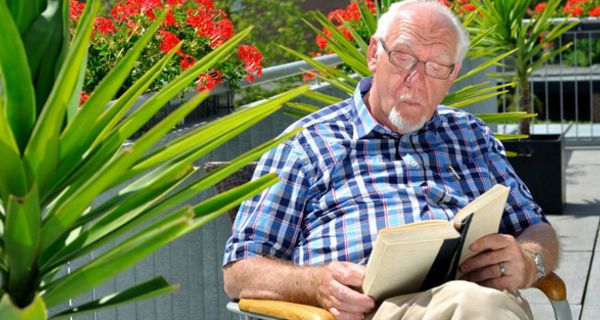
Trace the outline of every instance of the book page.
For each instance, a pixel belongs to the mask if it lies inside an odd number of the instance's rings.
[[[463,218],[473,213],[473,215],[460,256],[459,265],[469,258],[477,254],[479,252],[473,252],[468,249],[469,245],[484,236],[498,232],[501,219],[510,189],[506,187],[498,184],[474,200],[458,212],[454,218],[455,224],[459,223]],[[457,278],[463,275],[459,272],[457,272]]]

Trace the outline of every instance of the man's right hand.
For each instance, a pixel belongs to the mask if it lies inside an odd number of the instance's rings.
[[[239,260],[224,266],[224,277],[225,291],[231,299],[238,299],[242,298],[279,300],[319,306],[329,311],[338,319],[363,319],[366,314],[374,310],[375,304],[373,300],[360,292],[365,272],[365,266],[348,262],[334,262],[327,265],[310,267],[294,265],[288,262],[276,259],[263,257],[255,257],[247,259]]]
[[[325,266],[319,267],[316,273],[318,281],[316,294],[319,304],[331,313],[338,319],[363,319],[365,315],[374,310],[375,304],[372,298],[362,293],[360,289],[364,278],[365,271],[365,267],[358,264],[347,262],[333,262]]]

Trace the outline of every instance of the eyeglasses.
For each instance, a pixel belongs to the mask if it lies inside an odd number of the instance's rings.
[[[422,61],[411,55],[397,50],[389,50],[382,38],[378,41],[380,41],[385,52],[388,55],[390,63],[402,70],[413,70],[419,62],[422,62],[424,65],[425,74],[433,78],[444,80],[448,79],[453,71],[456,65],[446,65],[434,62],[428,61]]]

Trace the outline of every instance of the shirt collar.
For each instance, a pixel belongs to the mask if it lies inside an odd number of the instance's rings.
[[[366,136],[372,132],[376,132],[381,134],[388,135],[396,138],[400,138],[400,135],[378,123],[373,117],[363,99],[370,89],[372,84],[372,77],[361,79],[355,90],[352,97],[352,104],[356,115],[353,120],[354,129],[353,138],[356,139],[360,139]],[[430,120],[426,122],[422,128],[414,133],[416,134],[424,131],[435,130],[441,122],[437,107]]]

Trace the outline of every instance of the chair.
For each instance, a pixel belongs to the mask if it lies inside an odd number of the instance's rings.
[[[248,319],[248,318],[267,319],[320,320],[332,320],[336,318],[333,315],[324,309],[312,306],[273,300],[242,299],[238,302],[230,302],[226,305],[228,310]],[[566,293],[566,286],[563,280],[552,271],[535,286],[543,292],[550,301],[557,320],[572,320],[572,315]],[[219,182],[215,186],[216,191],[221,193],[251,180],[252,175],[257,163],[252,163]],[[219,168],[227,164],[227,162],[207,162],[204,167],[207,173]],[[232,223],[237,213],[237,207],[228,212],[230,220]]]

